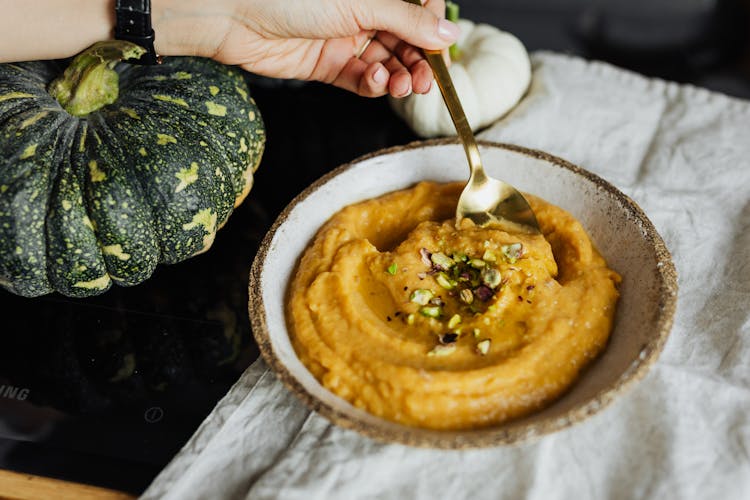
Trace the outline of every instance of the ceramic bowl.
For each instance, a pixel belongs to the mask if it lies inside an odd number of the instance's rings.
[[[438,140],[414,143],[369,154],[328,173],[295,198],[280,215],[262,243],[251,269],[249,312],[253,331],[263,357],[284,384],[312,409],[339,425],[383,441],[440,448],[484,447],[515,443],[565,428],[596,413],[644,376],[657,357],[669,333],[676,304],[676,273],[670,256],[662,240],[642,210],[629,198],[601,178],[563,160],[542,152],[510,145],[480,142],[483,164],[491,176],[505,180],[523,191],[535,194],[571,212],[583,225],[610,266],[622,275],[621,293],[612,334],[607,347],[563,396],[542,411],[492,428],[467,431],[435,431],[400,425],[368,414],[323,388],[299,360],[291,344],[285,318],[285,304],[288,284],[300,256],[317,231],[328,218],[344,206],[410,186],[421,180],[445,181],[466,180],[468,170],[462,147],[453,141]]]

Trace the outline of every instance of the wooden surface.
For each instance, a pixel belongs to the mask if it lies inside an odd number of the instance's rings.
[[[135,498],[129,494],[97,487],[15,472],[0,470],[0,498],[12,500],[53,499],[64,500],[68,499],[85,500],[93,499],[102,500],[127,500]]]

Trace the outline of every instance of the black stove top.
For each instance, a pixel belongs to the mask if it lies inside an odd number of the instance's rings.
[[[0,468],[98,485],[138,494],[173,457],[244,370],[259,354],[251,335],[247,307],[249,269],[258,245],[275,217],[292,198],[323,173],[368,151],[416,139],[381,100],[368,100],[319,84],[286,83],[252,78],[250,82],[268,129],[267,148],[252,192],[219,232],[211,251],[176,265],[158,267],[152,278],[137,287],[114,287],[101,296],[82,300],[53,295],[28,300],[0,290],[3,346],[0,350]]]
[[[259,243],[275,217],[292,198],[322,174],[365,153],[418,139],[390,110],[384,99],[366,99],[320,84],[289,83],[253,78],[250,83],[266,124],[268,140],[254,189],[218,234],[211,251],[177,265],[159,267],[151,280],[134,288],[114,288],[99,297],[83,300],[53,295],[29,300],[0,291],[0,339],[0,467],[114,488],[139,494],[167,463],[244,370],[259,355],[249,328],[246,290],[250,265]],[[614,39],[611,30],[635,21],[616,9],[617,2],[598,2],[600,9],[592,13],[589,1],[568,0],[550,8],[541,0],[462,0],[462,14],[469,19],[488,22],[517,34],[529,50],[548,49],[601,57],[645,73],[695,83],[750,99],[750,49],[741,57],[732,55],[740,42],[703,64],[663,65],[659,56],[675,62],[663,44],[654,47],[653,58],[630,60],[622,54],[641,54],[649,48],[640,43],[630,52],[628,40]],[[669,9],[686,5],[680,0],[667,2],[649,18],[669,25]],[[723,7],[736,1],[718,0],[687,4]]]
[[[3,293],[0,297],[3,305],[2,346],[0,350],[0,465],[4,468],[96,484],[137,493],[141,491],[187,440],[210,410],[259,353],[251,339],[247,311],[247,277],[252,257],[270,221],[256,202],[247,201],[210,253],[175,266],[163,266],[148,283],[132,288],[114,288],[100,297],[83,300],[54,296],[26,299]]]

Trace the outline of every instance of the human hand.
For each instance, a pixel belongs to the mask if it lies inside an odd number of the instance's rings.
[[[435,50],[446,49],[458,36],[458,26],[444,19],[444,0],[426,0],[422,8],[399,0],[223,0],[215,2],[176,0],[155,0],[154,5],[154,21],[158,51],[164,55],[189,53],[213,58],[225,64],[236,64],[251,72],[272,77],[322,81],[362,95],[373,97],[389,94],[398,97],[429,91],[433,78],[431,69],[417,47]],[[358,51],[371,37],[375,37],[360,57],[356,57]]]

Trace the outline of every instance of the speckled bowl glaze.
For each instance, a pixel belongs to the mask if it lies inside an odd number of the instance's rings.
[[[484,165],[490,175],[507,181],[523,191],[535,194],[571,212],[584,226],[611,267],[622,275],[621,294],[613,330],[607,348],[584,372],[570,390],[550,406],[536,413],[496,427],[469,431],[436,431],[410,427],[386,421],[356,408],[322,387],[298,359],[291,344],[285,318],[287,288],[298,259],[321,225],[333,214],[346,205],[410,186],[421,180],[445,182],[466,179],[468,170],[462,147],[451,140],[434,140],[378,151],[341,166],[320,179],[295,198],[278,218],[264,239],[251,269],[249,311],[253,331],[263,357],[284,384],[311,408],[338,425],[379,440],[421,446],[454,449],[512,444],[560,430],[583,420],[599,411],[643,377],[657,358],[669,334],[676,305],[677,287],[675,269],[663,241],[641,209],[630,199],[603,179],[563,160],[542,152],[504,144],[481,142],[480,147]]]

